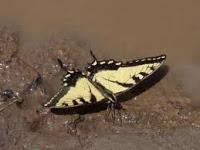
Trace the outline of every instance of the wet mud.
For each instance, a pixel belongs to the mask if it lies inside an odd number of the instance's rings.
[[[91,59],[88,47],[84,40],[73,38],[53,38],[47,41],[43,44],[31,49],[21,49],[22,41],[19,34],[7,27],[0,28],[0,91],[11,89],[25,100],[21,103],[17,103],[10,106],[0,113],[0,150],[20,149],[29,150],[52,150],[56,149],[63,150],[89,149],[93,150],[102,149],[120,149],[140,149],[145,150],[158,149],[162,150],[169,149],[192,149],[196,150],[199,148],[200,126],[200,112],[198,108],[194,108],[192,104],[192,99],[186,95],[169,64],[166,64],[152,76],[130,92],[125,94],[119,98],[124,110],[116,110],[115,118],[106,119],[107,111],[105,106],[98,105],[84,110],[79,121],[77,113],[57,112],[52,112],[42,106],[61,86],[61,78],[65,73],[58,64],[57,59],[61,59],[70,68],[74,67],[82,69]],[[38,86],[30,87],[31,83],[37,79],[39,73],[42,77],[42,81]],[[1,108],[13,100],[1,96],[0,100]]]

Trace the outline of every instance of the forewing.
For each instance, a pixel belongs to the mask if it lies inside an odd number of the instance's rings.
[[[146,78],[159,68],[162,64],[166,58],[166,55],[160,55],[160,56],[144,58],[145,59],[139,59],[124,63],[120,62],[117,62],[113,60],[103,61],[95,61],[89,66],[87,70],[88,70],[89,77],[95,82],[104,87],[110,91],[115,94],[123,92],[128,90],[136,85]]]
[[[94,85],[86,78],[84,74],[83,75],[80,71],[76,71],[72,70],[73,71],[68,71],[68,72],[63,79],[63,86],[60,91],[55,94],[44,106],[54,108],[64,108],[75,107],[77,106],[90,104],[98,102],[104,99],[104,97]]]

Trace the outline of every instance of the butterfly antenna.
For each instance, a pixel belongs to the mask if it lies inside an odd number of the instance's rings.
[[[92,50],[90,48],[90,53],[94,60],[98,60],[97,59]]]

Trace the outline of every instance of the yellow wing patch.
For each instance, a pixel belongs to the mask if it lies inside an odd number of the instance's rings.
[[[92,100],[92,94],[94,95],[96,103],[97,102],[101,100],[105,98],[104,97],[98,90],[95,86],[91,84],[87,78],[80,78],[76,83],[75,87],[70,87],[69,91],[61,98],[60,99],[56,104],[57,107],[65,106],[65,105],[69,106],[78,105],[86,103],[92,103],[91,98]],[[80,101],[83,100],[85,101]]]
[[[63,90],[62,90],[55,95],[45,106],[47,106],[56,101],[56,103],[51,106],[55,108],[70,107],[78,106],[80,105],[92,103],[101,101],[102,100],[105,98],[101,93],[87,78],[83,77],[77,80],[75,86],[67,87],[63,87],[66,88],[70,88],[63,93],[62,94]]]
[[[95,82],[97,82],[115,94],[120,92],[128,90],[131,87],[135,85],[149,75],[161,65],[161,63],[155,62],[156,63],[137,65],[139,66],[127,66],[129,67],[124,66],[120,67],[116,70],[104,70],[100,71],[95,74],[94,73],[93,80]],[[128,83],[130,86],[124,86],[122,85],[127,85]]]

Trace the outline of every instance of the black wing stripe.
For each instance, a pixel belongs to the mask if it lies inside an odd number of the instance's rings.
[[[116,83],[124,87],[129,87],[133,86],[133,84],[125,83],[121,83],[117,81],[109,81],[112,82]]]
[[[80,102],[82,102],[84,104],[88,104],[88,102],[87,102],[82,98],[80,98]]]
[[[73,105],[78,105],[78,102],[75,100],[72,101]]]
[[[161,56],[151,57],[146,58],[142,59],[139,59],[128,62],[127,61],[124,65],[123,63],[123,66],[133,66],[146,64],[150,64],[156,62],[154,63],[158,62],[157,63],[161,62],[166,59],[166,55],[159,55]]]
[[[63,103],[63,105],[67,107],[68,106],[70,106],[66,103]]]
[[[144,72],[140,72],[139,74],[145,77],[145,76],[150,75]]]
[[[153,72],[155,69],[152,65],[150,68]]]
[[[117,84],[122,86],[125,87],[129,87],[133,86],[133,84],[127,83],[121,83],[117,81],[113,81],[108,79],[103,78],[106,80],[113,83],[117,83]]]
[[[97,101],[95,96],[91,93],[91,97],[90,102],[92,103],[96,103]]]
[[[133,76],[132,78],[136,83],[140,81],[139,77]]]

